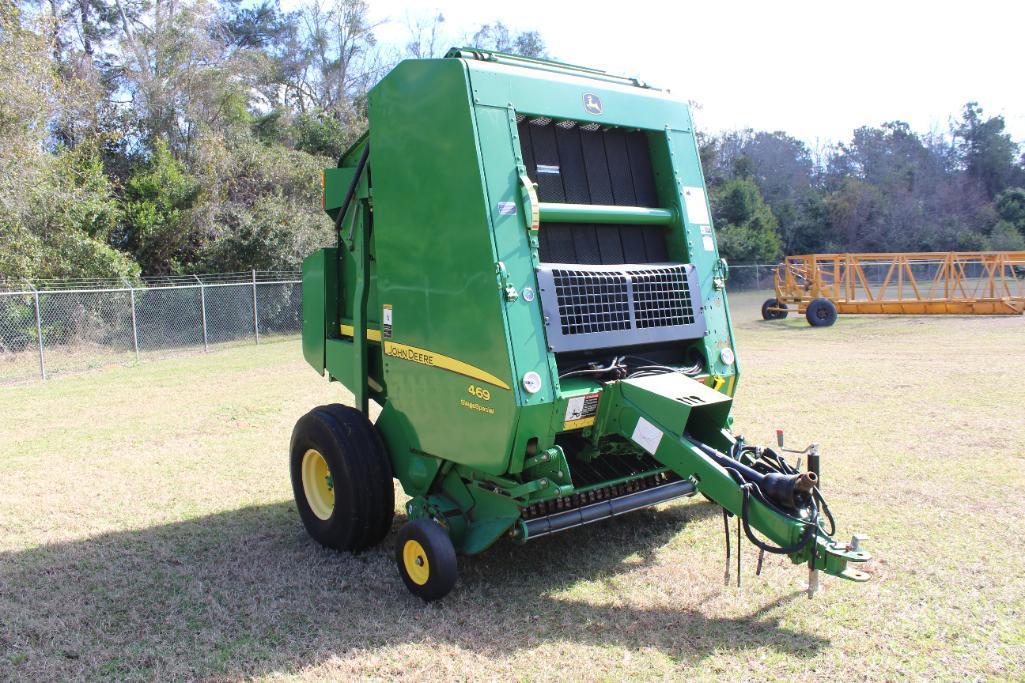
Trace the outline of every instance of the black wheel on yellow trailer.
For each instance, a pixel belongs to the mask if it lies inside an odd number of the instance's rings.
[[[379,543],[390,529],[394,513],[394,494],[391,465],[383,444],[373,424],[360,411],[338,404],[317,407],[299,419],[293,431],[290,452],[290,473],[296,505],[305,528],[312,538],[323,545],[339,550],[359,551]]]
[[[812,326],[821,327],[833,325],[837,318],[837,310],[835,305],[829,299],[821,298],[816,298],[809,303],[805,313],[807,321]]]
[[[761,309],[761,313],[764,320],[775,320],[787,318],[788,312],[787,305],[775,298],[770,298],[763,303]]]
[[[458,576],[458,567],[455,549],[447,532],[435,521],[428,519],[418,519],[409,522],[399,530],[396,545],[396,556],[399,572],[407,588],[415,595],[428,602],[442,598],[452,590]]]

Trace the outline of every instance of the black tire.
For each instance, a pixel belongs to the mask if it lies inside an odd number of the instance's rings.
[[[389,453],[375,425],[368,420],[362,413],[354,408],[337,404],[328,404],[325,408],[333,413],[337,420],[342,420],[344,415],[359,416],[350,418],[366,430],[366,437],[373,445],[373,449],[380,457],[370,458],[370,465],[377,471],[371,475],[373,480],[384,482],[380,491],[382,498],[379,504],[380,508],[380,513],[377,518],[378,524],[372,531],[368,546],[376,545],[390,532],[394,518],[395,502],[394,484],[393,480],[394,476]]]
[[[820,327],[830,326],[835,323],[837,316],[837,311],[835,306],[832,301],[822,298],[816,298],[811,301],[806,310],[806,317],[808,322],[811,326]]]
[[[299,419],[293,431],[290,450],[290,473],[296,505],[305,528],[313,539],[329,548],[357,552],[379,543],[390,529],[394,513],[394,493],[391,464],[382,442],[373,425],[362,413],[350,407],[338,405],[317,407]],[[304,466],[308,468],[306,481],[311,486],[308,492],[304,480]],[[321,484],[322,477],[327,487]]]
[[[403,526],[397,535],[395,556],[400,575],[408,590],[425,601],[429,602],[442,598],[452,590],[458,577],[458,565],[454,547],[446,531],[435,521],[428,519],[416,519]]]
[[[786,318],[788,314],[787,305],[775,298],[770,298],[763,303],[761,309],[761,313],[764,320],[777,320]]]

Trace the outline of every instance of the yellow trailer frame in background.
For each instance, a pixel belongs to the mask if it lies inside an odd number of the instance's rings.
[[[1005,315],[1022,314],[1025,309],[1025,252],[922,252],[918,253],[869,253],[823,254],[789,256],[775,269],[774,288],[779,304],[796,304],[799,313],[804,313],[811,301],[820,297],[832,301],[838,313],[869,314],[962,314]]]

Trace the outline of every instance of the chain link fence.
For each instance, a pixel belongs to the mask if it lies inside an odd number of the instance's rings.
[[[0,385],[95,368],[235,344],[256,343],[301,333],[301,273],[253,271],[246,273],[148,278],[130,280],[55,280],[26,282],[23,286],[0,289]]]
[[[253,271],[246,273],[141,278],[133,280],[40,280],[0,290],[0,385],[184,353],[204,351],[227,345],[253,343],[301,333],[301,277],[298,271],[276,272]],[[772,290],[775,264],[730,265],[728,291]]]
[[[738,292],[745,291],[772,290],[774,286],[774,276],[777,264],[743,264],[737,265],[729,264],[729,274],[726,286],[727,291]]]

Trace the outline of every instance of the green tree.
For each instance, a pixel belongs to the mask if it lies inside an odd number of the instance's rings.
[[[132,253],[146,274],[161,274],[183,272],[194,259],[204,241],[204,236],[193,219],[192,209],[200,198],[200,185],[171,154],[167,146],[158,140],[151,156],[129,179],[126,186],[124,216],[116,241],[118,245]]]
[[[300,114],[296,118],[292,128],[295,138],[295,145],[296,149],[315,155],[337,160],[349,145],[351,134],[338,119],[324,114]]]
[[[993,228],[987,240],[987,246],[989,250],[1006,251],[1021,251],[1025,250],[1025,236],[1012,224],[1006,221],[999,221]]]
[[[996,197],[995,207],[997,214],[1002,221],[1007,223],[1025,236],[1025,188],[1017,187],[1006,189]]]
[[[1017,167],[1016,162],[1020,150],[1005,130],[1005,123],[1002,116],[985,117],[982,108],[975,102],[969,102],[963,108],[961,120],[954,129],[955,138],[965,171],[985,192],[988,198],[993,199],[1003,190],[1020,177],[1021,169]]]
[[[84,145],[75,150],[64,150],[54,156],[45,156],[46,164],[35,185],[24,191],[24,213],[0,209],[0,279],[80,277],[113,277],[139,274],[139,266],[127,255],[110,246],[109,241],[120,216],[120,207],[95,149]]]
[[[736,263],[763,263],[775,261],[781,253],[781,246],[777,230],[777,222],[770,208],[764,201],[757,186],[752,180],[742,178],[732,180],[713,190],[711,198],[720,251],[725,258]]]
[[[543,58],[547,56],[545,42],[538,31],[526,31],[515,33],[500,20],[493,23],[483,24],[472,36],[472,45],[476,47],[529,57]]]
[[[194,272],[216,272],[258,269],[299,268],[304,257],[317,248],[332,243],[334,236],[332,223],[321,210],[321,174],[323,169],[336,163],[335,159],[290,149],[278,144],[266,145],[245,130],[203,145],[204,155],[197,167],[196,182],[204,188],[201,207],[194,211],[193,220],[204,226],[204,242],[188,269]]]

